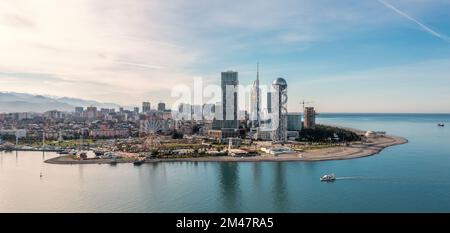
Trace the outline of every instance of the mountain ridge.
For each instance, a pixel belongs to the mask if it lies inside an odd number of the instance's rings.
[[[113,103],[104,103],[93,100],[87,100],[79,98],[69,97],[59,97],[47,96],[39,94],[33,94],[13,92],[0,92],[0,113],[21,112],[35,112],[40,113],[52,110],[67,111],[74,111],[74,107],[83,107],[94,106],[98,108],[114,108],[116,109],[120,107],[129,108],[128,106],[123,106]]]

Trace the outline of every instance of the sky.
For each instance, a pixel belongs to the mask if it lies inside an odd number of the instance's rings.
[[[299,111],[302,99],[311,103],[320,112],[450,112],[450,0],[274,0],[260,1],[198,0],[194,1],[134,0],[1,0],[0,5],[0,91],[83,98],[138,107],[142,101],[173,103],[177,100],[171,97],[172,88],[179,84],[192,85],[194,77],[202,77],[207,84],[220,84],[220,72],[227,70],[238,70],[241,85],[252,84],[256,75],[256,63],[259,61],[261,84],[269,84],[279,76],[288,81],[289,111]]]

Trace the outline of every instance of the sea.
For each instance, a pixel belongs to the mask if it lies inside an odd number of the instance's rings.
[[[450,114],[323,114],[318,115],[317,123],[343,126],[365,130],[384,131],[388,134],[406,138],[408,143],[387,148],[378,154],[367,157],[345,160],[306,162],[302,161],[290,162],[168,162],[145,164],[138,166],[131,164],[120,164],[113,166],[108,164],[62,165],[47,164],[43,161],[58,155],[51,152],[0,152],[0,212],[148,212],[152,213],[177,212],[210,212],[214,213],[231,212],[243,213],[252,212],[336,213],[349,212],[450,212]],[[320,175],[335,173],[338,179],[334,182],[319,182]],[[445,127],[437,127],[440,122],[447,124]]]

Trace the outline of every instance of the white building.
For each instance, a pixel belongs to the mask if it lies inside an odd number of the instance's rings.
[[[272,97],[272,116],[271,118],[273,131],[272,140],[275,142],[279,142],[283,143],[287,142],[287,87],[287,83],[285,79],[280,77],[273,81],[272,88],[273,88]]]

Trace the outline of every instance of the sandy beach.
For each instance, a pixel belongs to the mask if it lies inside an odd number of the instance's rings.
[[[201,157],[191,158],[179,158],[157,159],[146,159],[145,163],[166,162],[180,162],[184,161],[197,162],[246,162],[269,161],[277,162],[280,161],[314,161],[335,160],[350,159],[363,157],[377,154],[385,148],[396,145],[407,143],[407,139],[400,137],[387,135],[381,137],[369,138],[367,142],[359,142],[353,143],[347,146],[340,146],[293,153],[280,155],[276,156],[268,154],[264,154],[260,156],[244,157],[220,156]],[[111,159],[99,159],[79,160],[73,159],[68,156],[60,156],[45,161],[46,163],[57,164],[109,164]],[[130,160],[117,160],[118,163],[130,163]]]

